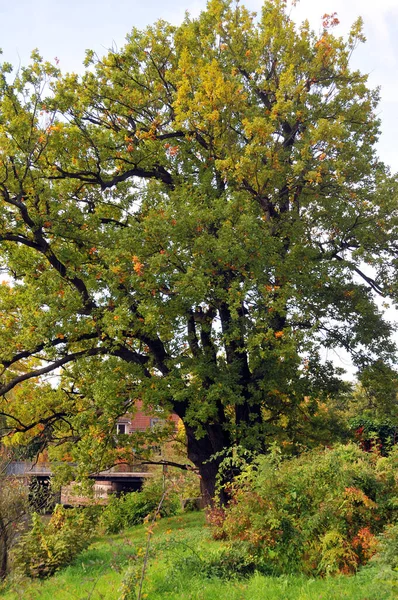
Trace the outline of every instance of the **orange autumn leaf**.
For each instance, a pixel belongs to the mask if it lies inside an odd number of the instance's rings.
[[[168,150],[169,155],[172,156],[172,157],[177,155],[179,150],[179,147],[177,146],[170,146]]]
[[[140,260],[138,256],[134,255],[132,258],[133,264],[133,268],[136,274],[140,276],[143,274],[143,269],[144,265],[143,264]]]

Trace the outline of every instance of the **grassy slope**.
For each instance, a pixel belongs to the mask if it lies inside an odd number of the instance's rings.
[[[156,525],[153,540],[150,564],[144,587],[147,600],[325,600],[391,600],[398,597],[398,590],[379,580],[374,569],[365,569],[356,577],[341,577],[322,580],[316,580],[292,576],[280,578],[267,577],[256,575],[252,578],[227,581],[216,578],[205,578],[190,567],[190,558],[196,554],[204,556],[208,552],[214,552],[220,544],[211,540],[202,514],[193,513],[163,520]],[[5,600],[14,600],[18,598],[25,600],[119,600],[123,575],[129,564],[141,568],[145,542],[145,532],[142,525],[131,529],[122,534],[100,538],[70,566],[46,581],[22,581],[14,588],[18,591],[0,592],[0,596]],[[170,560],[178,561],[178,567],[170,567]]]

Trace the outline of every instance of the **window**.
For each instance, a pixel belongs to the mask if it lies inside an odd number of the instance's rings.
[[[128,433],[127,432],[127,427],[125,423],[117,423],[116,426],[116,433],[119,435]]]

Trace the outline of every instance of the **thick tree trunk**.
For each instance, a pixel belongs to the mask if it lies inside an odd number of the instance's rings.
[[[216,493],[219,504],[225,505],[227,501],[227,496],[224,490],[222,489],[217,490],[217,476],[219,468],[219,461],[214,460],[204,464],[198,465],[201,481],[201,493],[204,504],[210,507],[214,506],[216,502]]]
[[[8,554],[6,543],[5,544],[3,540],[0,540],[0,581],[5,579],[7,574]]]
[[[0,581],[5,579],[7,574],[8,558],[8,540],[7,531],[3,520],[0,515]]]
[[[231,443],[225,432],[219,424],[206,425],[206,434],[198,440],[196,436],[196,430],[188,425],[185,425],[187,435],[188,451],[188,457],[194,464],[198,468],[201,479],[201,487],[202,495],[205,505],[213,506],[215,501],[217,476],[220,464],[224,458],[221,456],[213,458],[215,454],[227,449]],[[224,505],[227,500],[226,493],[222,490],[219,491],[219,502]]]

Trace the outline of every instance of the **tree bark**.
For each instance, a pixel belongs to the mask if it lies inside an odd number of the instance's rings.
[[[187,437],[188,457],[198,469],[201,479],[201,489],[203,500],[206,506],[214,506],[215,502],[217,477],[220,465],[224,457],[214,455],[221,452],[230,446],[230,440],[221,426],[218,424],[206,425],[206,434],[197,440],[195,428],[185,424]],[[227,494],[221,488],[218,495],[219,502],[223,505],[227,502]]]
[[[0,514],[0,581],[5,579],[7,574],[8,558],[8,537],[6,527],[4,523],[3,519]]]

